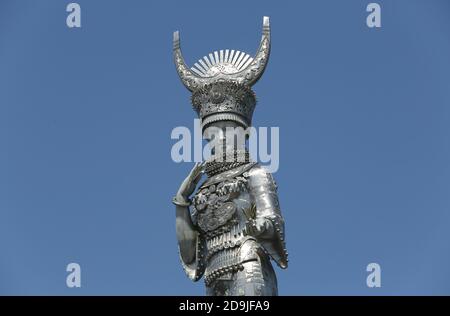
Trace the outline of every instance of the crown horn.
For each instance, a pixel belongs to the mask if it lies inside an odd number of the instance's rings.
[[[202,78],[201,78],[191,71],[187,66],[182,55],[180,44],[180,40],[179,31],[173,32],[173,50],[175,66],[179,76],[182,82],[188,90],[193,91],[199,87],[203,82]]]
[[[257,82],[264,72],[268,62],[270,54],[270,22],[269,17],[265,16],[263,18],[263,25],[262,36],[258,50],[252,62],[244,69],[235,75],[239,75],[238,76],[237,80],[244,84],[249,86],[253,86]]]

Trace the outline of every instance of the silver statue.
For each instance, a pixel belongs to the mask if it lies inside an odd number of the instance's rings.
[[[255,95],[251,88],[262,75],[268,62],[270,51],[270,26],[268,17],[264,17],[262,37],[258,51],[254,58],[243,52],[232,50],[220,50],[203,57],[192,68],[188,68],[184,61],[180,47],[179,33],[175,31],[173,45],[175,66],[182,82],[192,93],[192,103],[201,120],[204,139],[220,141],[220,146],[214,148],[209,159],[202,163],[197,163],[183,182],[173,200],[176,207],[176,230],[182,266],[190,280],[197,281],[204,275],[207,295],[278,295],[276,276],[270,261],[272,258],[282,269],[287,268],[288,259],[285,244],[284,222],[278,200],[276,184],[271,175],[261,166],[251,160],[245,143],[237,144],[234,137],[227,137],[226,128],[235,128],[238,137],[248,136],[245,131],[251,124],[251,119],[256,103]],[[203,174],[207,174],[207,179],[195,190]],[[188,198],[196,191],[192,199]]]

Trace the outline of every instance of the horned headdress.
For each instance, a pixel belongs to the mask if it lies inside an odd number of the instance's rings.
[[[186,64],[181,52],[179,31],[174,32],[173,40],[174,60],[179,77],[188,90],[192,91],[192,103],[202,122],[202,128],[213,122],[228,120],[236,122],[246,128],[251,125],[251,121],[256,102],[255,95],[251,88],[261,77],[267,65],[270,53],[270,26],[269,17],[264,17],[262,36],[259,48],[254,58],[244,52],[226,49],[211,53],[201,59],[190,68]]]

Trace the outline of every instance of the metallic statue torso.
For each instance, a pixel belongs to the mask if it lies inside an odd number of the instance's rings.
[[[196,280],[204,275],[208,295],[277,295],[277,280],[270,262],[270,256],[283,268],[287,266],[287,256],[284,244],[284,222],[281,216],[278,201],[275,184],[270,174],[255,163],[248,163],[242,166],[221,173],[206,180],[195,194],[192,213],[193,223],[199,228],[197,260],[194,265],[183,264],[187,274]],[[262,234],[258,235],[254,228],[256,221],[262,222],[265,226],[265,230]]]

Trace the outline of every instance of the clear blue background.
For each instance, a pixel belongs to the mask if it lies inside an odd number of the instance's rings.
[[[276,175],[287,231],[290,265],[287,270],[277,270],[281,295],[343,294],[371,295],[388,294],[450,294],[450,1],[378,1],[382,6],[382,29],[369,29],[365,23],[367,1],[126,1],[78,1],[82,9],[82,29],[68,29],[66,22],[66,0],[2,1],[0,10],[0,294],[104,294],[203,295],[203,282],[193,283],[186,278],[179,264],[174,227],[174,209],[170,200],[192,165],[172,163],[170,131],[177,125],[192,127],[194,116],[187,91],[180,83],[172,62],[172,31],[180,29],[185,57],[189,64],[215,49],[232,48],[254,54],[259,42],[263,14],[271,17],[273,42],[271,59],[265,75],[255,87],[259,102],[253,119],[256,126],[280,126],[280,168]],[[382,288],[372,290],[366,286],[366,264],[377,261],[382,267]],[[82,267],[82,288],[66,288],[66,264],[77,261]]]

